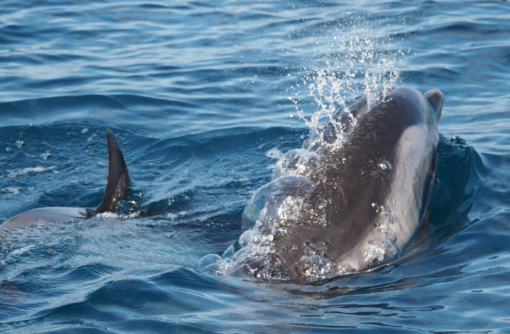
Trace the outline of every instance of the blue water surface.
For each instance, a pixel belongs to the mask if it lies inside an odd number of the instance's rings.
[[[102,199],[108,168],[105,129],[110,128],[117,136],[135,185],[121,212],[78,221],[47,224],[25,229],[0,230],[0,332],[5,333],[201,333],[331,332],[362,333],[506,333],[510,325],[510,2],[498,1],[244,1],[165,1],[115,0],[67,1],[3,0],[0,9],[0,223],[23,211],[43,206],[97,206]],[[402,84],[413,86],[424,92],[437,87],[446,95],[440,129],[438,180],[431,203],[431,223],[429,237],[383,268],[314,284],[263,283],[248,277],[216,274],[197,265],[204,254],[222,254],[241,234],[241,215],[253,191],[271,180],[271,167],[282,153],[301,146],[320,111],[335,109],[372,90]]]

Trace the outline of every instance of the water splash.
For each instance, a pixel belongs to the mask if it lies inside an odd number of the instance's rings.
[[[315,280],[352,273],[356,270],[349,262],[333,262],[325,256],[326,245],[317,245],[305,240],[302,245],[292,245],[290,249],[282,250],[275,242],[294,232],[291,227],[306,215],[307,224],[326,227],[328,223],[324,209],[328,204],[328,197],[315,202],[312,208],[306,199],[319,183],[327,181],[320,171],[321,152],[341,149],[346,139],[356,128],[357,120],[347,104],[358,96],[364,96],[368,111],[385,98],[385,94],[396,84],[399,78],[399,64],[407,52],[398,49],[398,42],[388,33],[389,29],[376,25],[377,20],[368,20],[366,15],[347,13],[347,17],[326,35],[318,39],[316,43],[321,53],[306,67],[302,80],[318,109],[308,118],[302,109],[296,107],[298,116],[305,121],[310,130],[309,137],[301,149],[295,149],[283,154],[273,168],[273,181],[256,192],[247,206],[243,215],[243,226],[246,230],[238,240],[239,251],[232,253],[233,247],[220,259],[214,256],[214,267],[207,256],[201,263],[220,273],[230,272],[248,263],[244,268],[250,271],[253,276],[265,279],[287,279],[288,273],[278,252],[292,252],[303,248],[303,256],[291,266],[300,270],[306,280]],[[379,215],[377,233],[357,250],[366,264],[362,267],[377,265],[398,253],[398,249],[395,245],[396,237],[391,227],[393,219],[390,209],[374,202],[373,207]],[[373,162],[379,173],[391,172],[393,167],[386,159]],[[287,98],[299,106],[299,94],[295,93]],[[347,157],[339,163],[347,164]]]
[[[373,18],[368,13],[347,13],[346,17],[337,24],[333,29],[329,30],[329,34],[318,39],[317,46],[322,51],[318,57],[312,60],[310,65],[306,67],[302,82],[309,89],[309,93],[318,108],[313,115],[307,118],[303,109],[297,109],[298,116],[304,120],[310,129],[310,138],[317,137],[323,125],[329,123],[334,124],[338,133],[345,133],[333,116],[340,110],[349,111],[345,109],[349,102],[360,96],[366,97],[369,110],[373,108],[384,98],[387,91],[398,83],[402,61],[411,49],[403,50],[398,39],[391,34],[391,26],[383,25],[384,17],[378,20]],[[293,99],[294,103],[299,103],[299,99]]]

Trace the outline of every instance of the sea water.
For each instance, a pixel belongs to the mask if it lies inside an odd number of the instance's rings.
[[[389,333],[435,332],[504,333],[510,325],[509,297],[510,261],[510,4],[503,1],[160,1],[35,1],[3,0],[0,9],[0,223],[32,208],[51,206],[95,207],[102,199],[108,168],[105,128],[113,130],[124,153],[134,186],[119,212],[102,214],[92,219],[32,226],[24,229],[0,230],[0,329],[1,333],[280,332],[366,332]],[[228,248],[243,234],[242,213],[252,194],[285,168],[286,158],[293,154],[306,160],[300,149],[333,114],[363,94],[375,103],[379,89],[408,84],[424,92],[437,87],[446,97],[439,126],[438,179],[432,198],[430,235],[421,244],[409,246],[399,257],[376,270],[305,284],[268,282],[206,269],[198,263],[206,254],[229,255]]]

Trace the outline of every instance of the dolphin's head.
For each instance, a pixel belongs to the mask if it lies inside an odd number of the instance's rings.
[[[300,151],[294,151],[279,163],[284,168],[273,181],[256,192],[243,212],[243,225],[247,230],[239,239],[240,250],[234,262],[242,272],[261,279],[295,281],[316,281],[375,267],[399,254],[413,237],[428,206],[431,191],[434,187],[438,136],[437,122],[441,115],[444,97],[438,89],[423,94],[412,87],[400,86],[381,92],[381,102],[372,108],[363,96],[335,113],[331,122],[318,130],[318,135],[309,138]],[[303,156],[313,156],[314,160],[298,160]]]
[[[439,121],[442,111],[444,100],[444,96],[442,92],[436,89],[434,89],[429,91],[424,94],[427,99],[429,102],[433,112],[434,112],[436,119],[437,123]]]

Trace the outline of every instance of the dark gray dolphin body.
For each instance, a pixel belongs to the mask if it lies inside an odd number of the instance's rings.
[[[284,170],[269,184],[263,187],[254,194],[243,215],[243,225],[250,229],[239,238],[238,252],[232,257],[236,267],[256,277],[268,279],[314,280],[342,275],[374,267],[398,255],[416,234],[424,219],[435,180],[438,133],[437,123],[441,115],[444,98],[439,90],[428,91],[425,95],[410,87],[398,87],[388,92],[378,105],[370,109],[365,98],[360,98],[348,107],[336,113],[331,121],[307,141],[299,152],[291,152],[278,164]]]
[[[1,225],[2,228],[24,227],[32,223],[41,222],[59,222],[68,221],[79,218],[89,218],[99,213],[114,210],[116,206],[125,196],[131,185],[131,183],[123,155],[113,133],[108,129],[106,133],[109,157],[109,165],[107,185],[102,201],[97,208],[55,207],[50,207],[33,209],[19,214]]]

